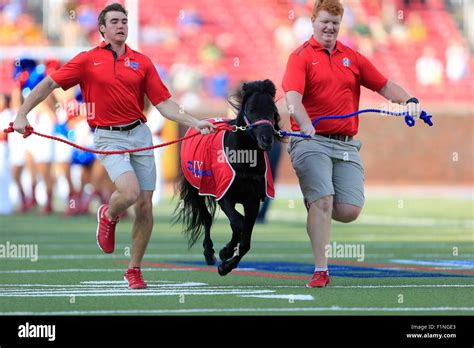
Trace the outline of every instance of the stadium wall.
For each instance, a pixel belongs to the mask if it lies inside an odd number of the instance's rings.
[[[430,127],[419,121],[414,127],[408,128],[402,120],[397,118],[375,116],[361,117],[360,124],[360,132],[356,137],[363,142],[361,152],[365,170],[367,184],[438,185],[474,185],[474,121],[473,116],[455,116],[448,114],[438,114],[433,118],[434,126]],[[294,173],[289,156],[285,153],[282,158],[278,172],[278,183],[296,183],[297,179]]]

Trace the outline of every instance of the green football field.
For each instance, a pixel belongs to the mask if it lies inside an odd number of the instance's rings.
[[[131,218],[118,224],[115,254],[105,255],[97,247],[95,237],[96,215],[68,218],[57,215],[45,217],[35,213],[0,218],[0,245],[5,246],[30,244],[37,245],[39,259],[4,257],[0,261],[0,315],[268,315],[474,315],[474,245],[473,241],[474,203],[471,199],[368,197],[363,213],[357,222],[349,224],[334,223],[332,241],[347,249],[345,254],[335,255],[330,261],[331,285],[324,289],[309,289],[304,286],[312,273],[313,259],[305,227],[305,209],[301,201],[281,199],[274,202],[269,213],[269,222],[254,228],[252,249],[242,261],[239,269],[224,277],[218,275],[215,267],[205,266],[200,244],[189,250],[179,227],[170,225],[171,214],[176,202],[164,201],[155,208],[155,226],[143,267],[143,274],[150,287],[146,290],[132,291],[126,288],[123,275],[129,257]],[[216,218],[212,235],[217,252],[230,238],[230,228],[225,217],[221,214]],[[358,256],[347,254],[352,246],[359,248]]]

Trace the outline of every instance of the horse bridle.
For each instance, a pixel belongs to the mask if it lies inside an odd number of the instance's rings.
[[[269,121],[271,120],[262,119],[257,121],[253,123],[250,123],[250,122],[245,114],[243,117],[247,127],[249,128],[254,127],[261,124],[269,124],[273,129],[274,127],[274,122]]]

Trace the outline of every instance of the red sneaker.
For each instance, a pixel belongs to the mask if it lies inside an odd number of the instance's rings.
[[[328,272],[329,271],[315,271],[311,279],[307,285],[306,283],[306,287],[311,288],[322,288],[326,287],[326,285],[330,283],[330,278]]]
[[[105,213],[108,209],[108,205],[104,204],[99,207],[97,214],[97,220],[98,224],[96,234],[97,239],[97,243],[99,247],[103,252],[108,253],[113,253],[115,246],[115,227],[119,220],[118,217],[115,221],[111,221],[106,217]]]
[[[148,285],[144,282],[140,268],[134,268],[130,269],[130,267],[124,275],[124,280],[127,281],[128,285],[128,289],[146,289]]]
[[[47,205],[42,209],[41,214],[42,215],[49,215],[53,214],[53,210],[52,206],[48,204],[49,205]]]

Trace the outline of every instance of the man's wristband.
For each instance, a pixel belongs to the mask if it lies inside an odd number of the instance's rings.
[[[410,103],[414,103],[419,104],[419,100],[415,97],[413,97],[406,101],[406,104]]]

